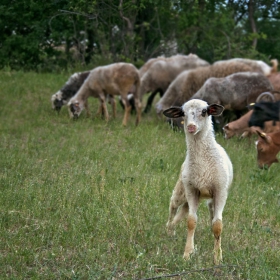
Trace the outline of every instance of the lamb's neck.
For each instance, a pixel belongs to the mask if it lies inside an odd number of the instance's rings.
[[[188,151],[191,152],[191,151],[195,153],[207,150],[209,151],[212,147],[216,146],[216,142],[213,131],[209,130],[207,133],[200,132],[196,135],[188,134],[186,136],[186,142]]]

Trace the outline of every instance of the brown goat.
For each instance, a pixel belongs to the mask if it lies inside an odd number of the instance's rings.
[[[264,168],[265,166],[270,167],[272,163],[277,162],[279,161],[276,157],[278,153],[280,150],[280,131],[279,131],[272,133],[265,133],[258,130],[257,129],[258,136],[258,140],[256,141],[257,155],[257,161],[259,168]]]

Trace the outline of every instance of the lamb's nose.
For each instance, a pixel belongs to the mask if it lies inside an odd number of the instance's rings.
[[[192,125],[188,125],[187,128],[188,132],[191,133],[195,133],[197,129],[196,126],[191,124]]]

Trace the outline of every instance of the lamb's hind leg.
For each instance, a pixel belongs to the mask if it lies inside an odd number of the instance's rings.
[[[175,233],[174,230],[175,226],[185,217],[188,211],[188,203],[186,202],[185,193],[184,187],[181,178],[181,174],[180,177],[177,182],[173,191],[172,196],[170,200],[168,221],[166,225],[169,236],[170,235]],[[179,205],[180,206],[182,205],[181,210],[180,208],[178,212]]]

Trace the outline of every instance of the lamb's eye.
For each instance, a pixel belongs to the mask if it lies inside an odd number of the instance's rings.
[[[202,111],[202,116],[205,117],[207,111],[208,110],[204,109]]]

